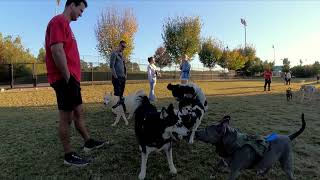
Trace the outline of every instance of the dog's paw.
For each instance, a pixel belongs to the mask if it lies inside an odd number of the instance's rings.
[[[194,139],[190,139],[189,142],[189,144],[193,144],[194,143]]]
[[[116,126],[116,124],[111,124],[112,127]]]
[[[138,178],[141,180],[145,179],[145,173],[141,172],[140,171]]]
[[[128,122],[126,122],[125,125],[128,126]]]
[[[170,173],[173,174],[177,174],[177,169],[174,167],[173,166],[170,170]]]

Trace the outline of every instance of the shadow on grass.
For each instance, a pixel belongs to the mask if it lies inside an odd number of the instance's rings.
[[[111,127],[114,118],[110,110],[100,103],[85,104],[85,118],[93,138],[110,140],[113,144],[86,155],[80,150],[83,143],[79,134],[72,127],[71,136],[72,148],[93,161],[88,167],[82,168],[67,167],[63,165],[63,159],[62,148],[57,135],[58,117],[56,106],[28,107],[1,107],[0,112],[1,123],[0,127],[1,135],[0,162],[1,176],[5,179],[20,178],[25,179],[46,178],[69,179],[73,178],[90,179],[108,178],[113,179],[136,179],[140,170],[140,155],[133,128],[134,124],[132,120],[129,121],[129,126],[125,126],[122,119],[116,127]],[[304,111],[307,124],[306,131],[294,141],[294,149],[295,175],[297,179],[316,179],[320,177],[320,162],[315,160],[320,154],[320,124],[319,97],[309,103],[301,103],[294,101],[287,102],[284,94],[260,94],[262,95],[239,96],[208,96],[209,109],[200,127],[202,128],[221,119],[226,114],[231,116],[231,125],[246,133],[266,135],[272,132],[287,134],[292,133],[301,127],[300,115]],[[213,170],[213,167],[219,159],[216,155],[215,149],[212,145],[196,142],[190,145],[183,141],[178,144],[174,144],[173,152],[174,162],[179,174],[173,177],[169,174],[169,170],[164,153],[154,153],[150,155],[147,171],[147,179],[208,179]],[[286,179],[278,164],[266,175],[270,179]],[[249,170],[242,173],[239,179],[244,180],[250,180],[257,179],[255,172]],[[172,102],[176,103],[173,98],[162,98],[156,103],[157,107],[166,106]],[[218,173],[216,179],[226,179],[228,174]]]

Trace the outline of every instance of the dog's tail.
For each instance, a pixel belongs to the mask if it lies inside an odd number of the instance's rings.
[[[290,135],[289,136],[290,140],[292,140],[299,136],[304,130],[306,126],[306,123],[304,119],[304,113],[302,113],[301,117],[302,125],[300,129],[296,132]]]

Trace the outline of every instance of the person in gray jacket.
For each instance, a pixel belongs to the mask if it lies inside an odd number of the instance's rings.
[[[118,97],[119,97],[118,103],[111,108],[115,108],[119,106],[120,105],[122,105],[125,112],[126,112],[126,107],[125,107],[123,94],[124,92],[127,75],[125,63],[125,59],[123,53],[123,52],[126,47],[126,42],[122,40],[121,42],[120,40],[119,47],[113,52],[112,52],[110,60],[110,66],[112,73],[112,82],[114,89],[114,95]]]

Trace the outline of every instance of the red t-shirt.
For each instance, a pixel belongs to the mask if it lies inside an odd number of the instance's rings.
[[[272,72],[267,70],[267,71],[264,72],[264,78],[269,80],[270,79],[271,81],[272,73]]]
[[[63,78],[61,73],[55,64],[52,54],[51,49],[51,45],[58,43],[63,43],[63,46],[67,61],[67,65],[71,75],[78,81],[80,82],[81,78],[81,74],[80,59],[76,40],[72,31],[70,27],[70,22],[66,19],[64,15],[60,14],[52,18],[47,27],[45,40],[46,58],[46,62],[48,81],[51,84]]]

